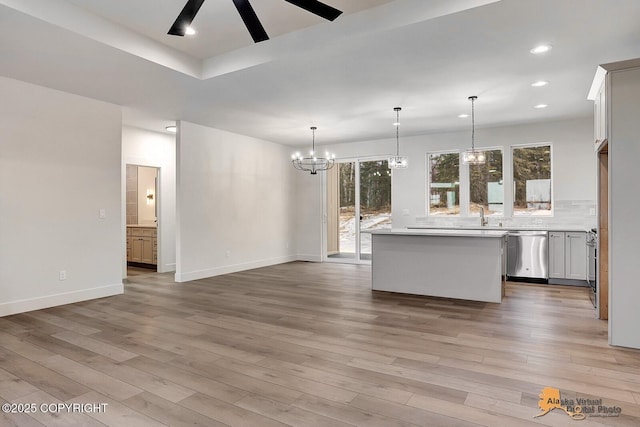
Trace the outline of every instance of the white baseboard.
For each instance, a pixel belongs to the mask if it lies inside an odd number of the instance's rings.
[[[157,272],[162,273],[172,272],[176,271],[176,263],[166,263],[168,264],[160,265]]]
[[[232,273],[258,268],[290,262],[298,260],[298,257],[294,255],[286,256],[237,264],[206,269],[183,273],[175,273],[175,282],[184,282],[222,275]]]
[[[296,260],[300,261],[317,262],[322,262],[322,257],[319,255],[302,254],[298,254],[296,258]]]
[[[28,299],[2,303],[0,305],[0,317],[57,306],[89,300],[122,294],[125,291],[122,283],[109,285],[96,288],[86,289],[66,293],[56,294]]]

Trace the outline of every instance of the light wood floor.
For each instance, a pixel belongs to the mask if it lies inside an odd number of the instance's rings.
[[[596,320],[585,288],[508,283],[506,298],[501,305],[371,292],[369,266],[303,263],[281,265],[182,284],[173,284],[171,273],[130,277],[124,295],[0,318],[0,401],[18,403],[108,403],[104,413],[0,414],[0,426],[62,425],[159,426],[348,426],[556,426],[640,426],[640,351],[608,347],[605,321]],[[574,421],[558,409],[536,420],[538,397],[543,387],[560,388],[563,399],[602,398],[604,405],[621,407],[622,416]]]

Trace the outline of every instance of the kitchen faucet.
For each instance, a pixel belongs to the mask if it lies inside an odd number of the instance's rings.
[[[485,216],[485,212],[483,207],[480,207],[480,225],[483,227],[487,225],[488,224],[488,220]]]

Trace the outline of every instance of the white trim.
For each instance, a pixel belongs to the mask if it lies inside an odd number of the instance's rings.
[[[321,263],[319,262],[323,262],[323,261],[322,257],[316,254],[297,254],[295,257],[294,261],[316,262]]]
[[[607,73],[607,70],[601,66],[598,66],[595,73],[593,81],[587,96],[587,100],[594,101],[595,100],[605,78]]]
[[[176,269],[176,263],[168,263],[163,265],[159,264],[157,266],[157,272],[159,273],[174,272]]]
[[[298,260],[298,257],[294,255],[289,255],[280,257],[242,263],[206,269],[183,273],[175,273],[175,282],[184,282],[201,279],[237,272],[291,262]]]
[[[64,293],[38,297],[29,299],[8,302],[0,304],[0,316],[6,316],[36,310],[100,298],[123,294],[124,290],[123,282],[116,284]]]

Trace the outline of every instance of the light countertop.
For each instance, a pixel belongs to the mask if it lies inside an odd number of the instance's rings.
[[[454,229],[432,228],[430,229],[394,229],[372,230],[369,232],[373,235],[387,235],[410,236],[437,236],[460,237],[471,237],[494,238],[502,238],[508,234],[508,230],[499,230],[493,229],[489,230],[485,229],[480,230],[456,228]]]
[[[157,224],[127,224],[126,227],[131,228],[157,228]]]
[[[469,225],[453,226],[455,225],[447,226],[425,225],[414,225],[406,227],[409,229],[426,229],[449,230],[494,230],[517,231],[547,231],[570,232],[588,232],[591,228],[575,226],[505,226],[501,227],[497,226],[475,226]]]

